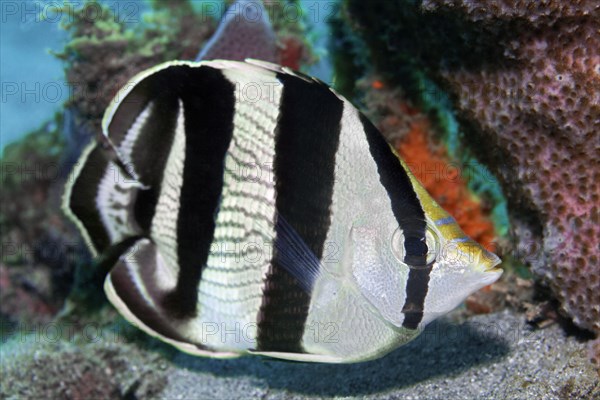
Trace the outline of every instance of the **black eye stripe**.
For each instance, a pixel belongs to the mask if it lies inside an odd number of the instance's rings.
[[[427,255],[428,251],[428,247],[423,238],[417,237],[407,237],[404,242],[405,251],[407,256],[423,257],[423,256]]]

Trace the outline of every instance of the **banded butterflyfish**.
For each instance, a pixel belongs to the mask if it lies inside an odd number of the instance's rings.
[[[104,115],[102,140],[94,140],[85,150],[64,195],[64,209],[80,230],[92,253],[111,266],[103,285],[110,301],[134,325],[189,354],[225,358],[254,353],[289,360],[341,363],[374,359],[413,339],[429,321],[455,308],[470,294],[500,277],[499,259],[466,236],[449,214],[436,204],[375,127],[350,102],[319,81],[277,65],[254,60],[236,61],[215,60],[198,62],[168,62],[141,73],[117,95]]]

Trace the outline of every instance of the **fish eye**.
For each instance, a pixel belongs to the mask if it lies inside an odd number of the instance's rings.
[[[440,243],[437,232],[427,223],[424,237],[421,237],[409,234],[405,235],[403,231],[400,227],[395,230],[392,236],[391,245],[392,252],[399,261],[406,264],[412,268],[423,268],[428,266],[436,260],[440,247]],[[425,257],[425,263],[423,266],[423,257]]]
[[[422,257],[428,253],[428,247],[425,239],[413,236],[408,236],[410,237],[405,237],[404,243],[404,247],[407,255],[409,256]]]

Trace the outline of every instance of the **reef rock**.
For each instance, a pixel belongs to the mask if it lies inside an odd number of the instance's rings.
[[[258,59],[271,62],[277,62],[279,57],[275,33],[272,28],[266,10],[260,2],[252,2],[248,0],[239,0],[232,4],[223,17],[217,30],[197,56],[196,61],[215,59],[223,59],[243,61],[249,54]]]
[[[429,0],[398,4],[383,0],[374,4],[350,0],[347,5],[351,23],[359,29],[368,43],[379,70],[393,77],[403,70],[421,70],[449,93],[456,111],[465,129],[465,144],[470,145],[499,179],[506,195],[516,236],[512,250],[531,266],[534,272],[551,286],[563,309],[579,327],[600,333],[600,3],[593,1],[560,2],[556,1],[441,1]]]

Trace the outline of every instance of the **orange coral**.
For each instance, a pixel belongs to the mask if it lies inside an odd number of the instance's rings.
[[[417,119],[411,123],[410,132],[396,142],[396,148],[411,170],[435,200],[448,212],[455,218],[465,233],[490,250],[494,250],[491,246],[494,241],[495,235],[494,227],[484,210],[480,200],[469,191],[466,182],[461,175],[460,166],[449,159],[446,150],[441,146],[434,146],[430,141],[428,133],[430,123],[425,119]]]
[[[372,87],[377,90],[384,88],[384,85],[382,81],[378,80],[374,80],[372,83]]]

